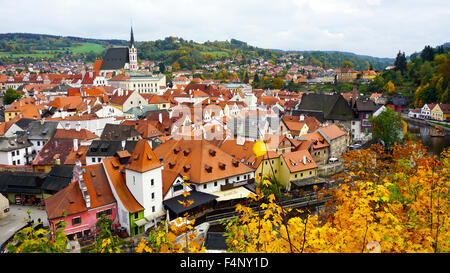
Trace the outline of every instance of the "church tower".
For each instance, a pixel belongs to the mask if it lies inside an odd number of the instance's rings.
[[[138,70],[137,57],[137,48],[135,47],[133,31],[132,26],[131,28],[130,46],[129,49],[129,67],[130,71],[136,71]]]

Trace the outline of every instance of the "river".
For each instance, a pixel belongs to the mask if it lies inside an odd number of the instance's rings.
[[[433,127],[422,124],[414,123],[407,121],[408,127],[408,131],[424,144],[429,152],[435,155],[440,155],[444,149],[450,146],[450,134],[448,133],[444,136],[436,137],[438,136],[430,136],[430,130],[434,130]]]

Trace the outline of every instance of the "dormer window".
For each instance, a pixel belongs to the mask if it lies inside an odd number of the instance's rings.
[[[226,164],[225,163],[219,162],[218,164],[220,169],[223,170],[225,170],[226,166]]]
[[[205,170],[209,173],[213,172],[212,171],[212,166],[206,165],[205,166]]]

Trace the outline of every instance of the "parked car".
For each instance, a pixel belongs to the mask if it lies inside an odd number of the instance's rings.
[[[360,143],[356,143],[354,144],[349,146],[349,150],[356,150],[361,148],[362,144]]]
[[[329,158],[329,163],[334,163],[339,161],[338,158]]]

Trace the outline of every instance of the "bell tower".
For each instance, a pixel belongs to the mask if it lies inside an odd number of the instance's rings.
[[[130,42],[129,51],[129,63],[130,71],[136,71],[138,70],[137,57],[137,49],[135,46],[133,31],[132,26],[131,28]]]

